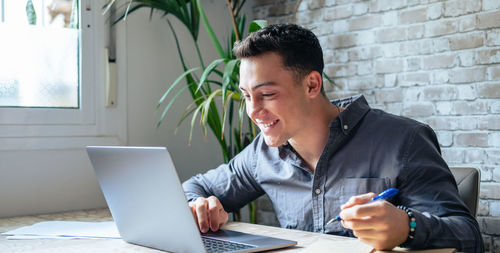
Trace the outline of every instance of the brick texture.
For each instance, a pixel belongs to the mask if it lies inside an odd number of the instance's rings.
[[[484,81],[486,79],[486,75],[485,68],[480,67],[478,68],[458,69],[454,69],[449,72],[450,78],[450,83],[468,83]]]
[[[500,83],[493,83],[491,84],[484,84],[478,85],[478,95],[483,98],[500,98]]]
[[[324,10],[324,19],[325,21],[329,21],[337,19],[341,19],[349,17],[352,15],[352,9],[350,5],[346,6],[338,7],[335,8],[327,9]]]
[[[421,22],[427,21],[427,8],[425,7],[420,7],[420,8],[408,10],[401,11],[399,18],[400,18],[400,23],[403,24],[407,24]]]
[[[456,135],[456,136],[455,142],[457,146],[480,147],[487,147],[488,145],[488,134],[486,133],[461,133]]]
[[[451,49],[454,50],[468,49],[475,48],[483,46],[483,38],[484,36],[482,32],[474,32],[476,33],[471,33],[452,37],[449,41],[450,41]]]
[[[423,57],[423,69],[431,69],[448,68],[452,67],[456,65],[455,61],[456,57],[456,55],[452,54],[444,54],[440,55],[436,55]]]
[[[426,34],[425,32],[426,37],[433,37],[442,35],[451,34],[457,32],[458,28],[458,24],[457,20],[453,20],[445,19],[446,20],[441,20],[433,22],[428,23],[427,22],[425,26]]]
[[[500,29],[495,29],[487,32],[486,45],[489,46],[496,46],[500,45]],[[500,4],[500,1],[499,2]]]
[[[340,35],[332,36],[328,38],[328,46],[331,48],[339,48],[350,47],[356,45],[357,34],[347,34],[343,35]]]
[[[473,166],[481,170],[480,204],[478,218],[484,238],[486,252],[500,252],[500,0],[374,0],[370,1],[326,0],[313,0],[303,1],[297,14],[293,18],[294,1],[280,1],[258,0],[254,8],[256,17],[268,19],[271,23],[282,22],[295,22],[313,29],[323,47],[325,58],[325,71],[333,77],[338,86],[333,88],[326,84],[329,98],[339,98],[356,94],[363,94],[372,106],[396,114],[413,118],[429,125],[435,130],[440,143],[443,157],[450,166]],[[277,224],[272,210],[264,208],[257,214],[265,224]]]
[[[373,16],[363,16],[356,18],[351,19],[349,22],[349,26],[351,31],[371,28],[379,26],[381,22],[380,16],[376,15],[371,15]]]
[[[445,2],[444,9],[444,13],[445,17],[453,16],[457,16],[467,14],[478,12],[481,8],[481,1],[459,0],[453,0]]]
[[[379,30],[376,34],[377,41],[381,42],[385,42],[398,41],[405,40],[406,28],[402,27],[397,27],[399,28],[387,28]]]
[[[478,23],[477,25],[479,29],[484,29],[491,28],[500,27],[500,9],[496,11],[484,13],[478,15]]]

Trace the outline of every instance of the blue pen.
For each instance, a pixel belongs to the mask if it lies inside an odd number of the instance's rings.
[[[382,200],[390,198],[398,194],[399,190],[395,188],[389,188],[376,196],[372,198],[371,202],[378,200]],[[326,226],[327,225],[341,221],[341,219],[340,215],[337,215],[336,217],[327,222]]]

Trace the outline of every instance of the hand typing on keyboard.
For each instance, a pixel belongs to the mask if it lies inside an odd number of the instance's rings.
[[[189,203],[189,206],[192,212],[199,229],[202,233],[206,233],[210,229],[213,231],[217,231],[221,227],[228,221],[228,215],[219,200],[215,196],[211,196],[207,198],[200,197],[195,201]]]

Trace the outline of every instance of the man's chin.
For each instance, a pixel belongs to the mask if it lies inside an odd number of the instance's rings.
[[[272,147],[279,147],[286,144],[287,143],[286,139],[285,141],[277,139],[274,139],[270,137],[264,135],[264,139],[267,146]]]

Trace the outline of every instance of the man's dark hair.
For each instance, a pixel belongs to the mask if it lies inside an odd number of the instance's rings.
[[[272,52],[278,53],[282,57],[284,67],[291,70],[295,73],[296,80],[300,80],[312,71],[316,71],[322,76],[324,66],[322,49],[316,36],[309,30],[295,24],[278,24],[268,26],[251,34],[243,40],[236,42],[233,51],[234,55],[239,59],[261,55],[265,53]],[[322,93],[325,94],[322,84]]]

